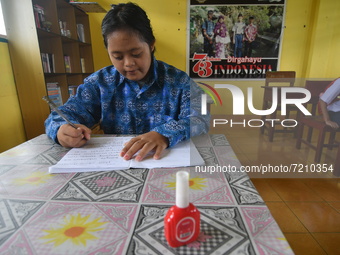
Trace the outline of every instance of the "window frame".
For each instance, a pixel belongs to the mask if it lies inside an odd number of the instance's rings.
[[[4,24],[3,25],[3,26],[5,34],[3,34],[1,30],[2,30],[2,28],[1,26],[0,33],[0,39],[7,39],[6,26],[3,15],[2,7],[1,2],[0,0],[0,25]]]

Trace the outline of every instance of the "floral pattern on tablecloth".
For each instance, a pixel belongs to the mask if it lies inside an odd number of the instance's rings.
[[[240,164],[224,135],[206,135],[192,139],[208,166],[230,165],[239,170],[232,172],[211,173],[198,170],[194,167],[181,168],[143,169],[132,169],[120,171],[93,172],[61,174],[48,174],[48,167],[58,161],[68,150],[54,143],[43,134],[12,149],[0,154],[0,254],[60,254],[64,255],[91,254],[259,254],[293,254],[284,236],[247,175],[239,171]],[[180,170],[190,171],[190,201],[194,203],[201,212],[201,227],[200,238],[193,243],[176,248],[169,247],[164,237],[163,219],[167,211],[175,202],[175,173]]]

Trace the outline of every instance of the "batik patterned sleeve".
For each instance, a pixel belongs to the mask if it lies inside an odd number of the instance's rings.
[[[82,124],[90,128],[99,122],[101,113],[100,100],[100,95],[99,88],[97,88],[96,84],[99,78],[95,75],[93,75],[88,78],[84,80],[84,84],[83,84],[78,87],[76,95],[70,98],[64,105],[59,107],[59,108],[70,121],[76,124]],[[66,123],[56,112],[51,112],[51,113],[45,122],[45,126],[46,134],[53,140],[58,143],[57,137],[57,133],[61,125],[66,124]]]
[[[210,114],[204,115],[201,114],[201,97],[202,91],[195,82],[188,77],[182,77],[179,82],[176,86],[182,86],[183,88],[181,95],[181,99],[179,108],[179,116],[178,120],[172,119],[169,120],[165,123],[153,129],[155,131],[159,133],[168,138],[169,142],[169,147],[171,147],[182,141],[189,139],[191,137],[206,133],[208,132],[209,128]]]

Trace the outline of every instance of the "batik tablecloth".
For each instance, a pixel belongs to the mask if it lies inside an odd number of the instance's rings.
[[[106,254],[263,254],[292,254],[293,252],[275,221],[247,175],[238,171],[221,173],[198,172],[199,168],[135,169],[120,171],[93,172],[65,174],[49,174],[48,167],[58,162],[68,150],[55,144],[43,134],[12,149],[0,154],[0,254],[39,254],[46,255],[59,254],[63,255]],[[201,213],[201,232],[198,240],[188,245],[177,248],[169,247],[164,236],[163,220],[167,210],[175,203],[175,173],[179,170],[190,171],[190,200],[197,206]],[[204,135],[193,139],[207,166],[230,165],[239,168],[240,164],[224,135]]]

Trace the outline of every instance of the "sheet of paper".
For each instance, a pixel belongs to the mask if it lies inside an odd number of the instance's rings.
[[[49,173],[59,173],[80,172],[97,171],[120,170],[132,168],[153,168],[176,167],[183,167],[195,165],[203,165],[204,161],[191,140],[186,141],[178,144],[172,148],[164,150],[160,159],[154,161],[152,152],[147,156],[142,161],[138,162],[133,159],[127,161],[120,157],[119,154],[125,143],[133,137],[93,137],[86,145],[80,148],[73,148],[55,165],[49,168]]]
[[[130,161],[127,161],[120,157],[119,154],[123,147],[125,142],[129,141],[133,137],[93,137],[88,141],[86,145],[80,148],[72,148],[56,165],[49,167],[49,173],[81,172],[92,171],[99,171],[121,169],[130,169]]]

